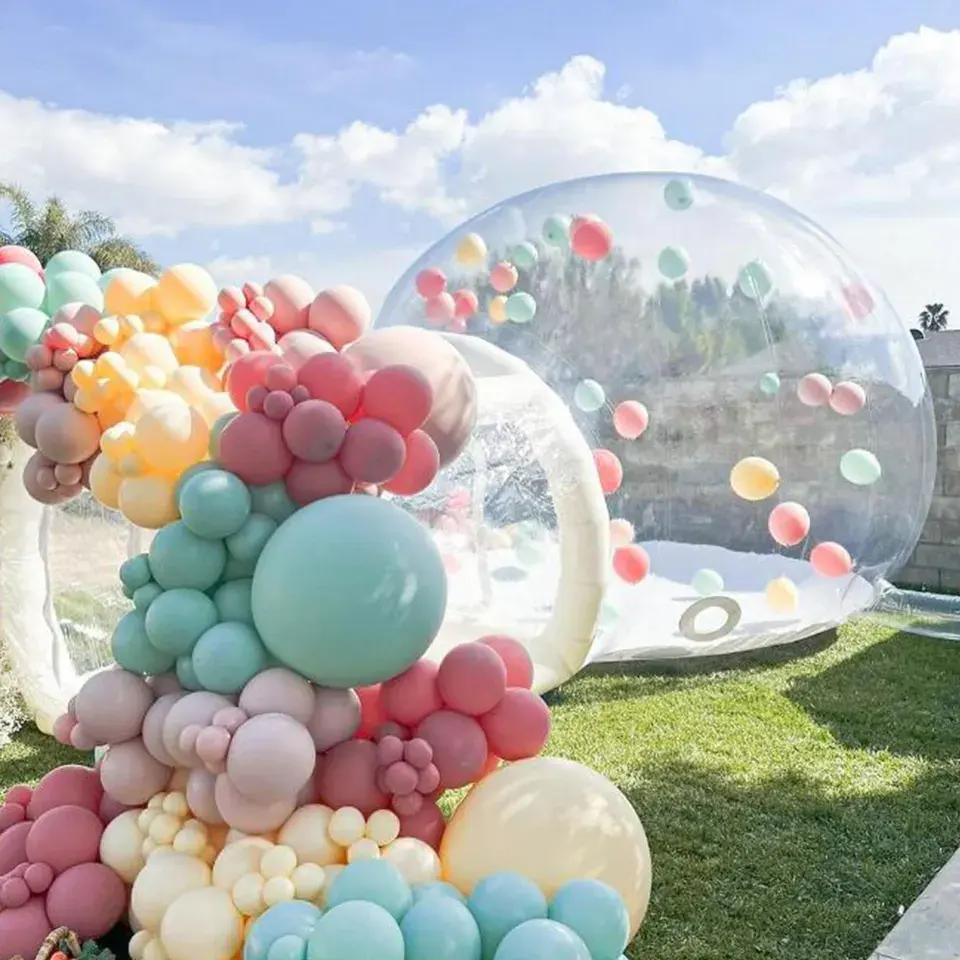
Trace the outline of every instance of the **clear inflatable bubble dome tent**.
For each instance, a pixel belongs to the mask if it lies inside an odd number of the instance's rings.
[[[395,285],[375,322],[378,328],[413,325],[443,331],[475,372],[480,424],[467,450],[442,475],[438,487],[409,505],[433,528],[450,574],[447,616],[434,653],[481,631],[519,636],[534,653],[539,689],[556,686],[587,662],[717,655],[796,641],[833,627],[871,606],[914,547],[929,506],[935,471],[935,428],[925,374],[909,328],[830,236],[802,215],[764,194],[709,177],[648,173],[604,176],[550,185],[498,205],[457,228],[423,255]]]

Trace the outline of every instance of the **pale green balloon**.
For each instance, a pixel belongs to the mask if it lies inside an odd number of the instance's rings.
[[[882,477],[882,468],[876,457],[872,452],[862,449],[853,449],[846,452],[840,460],[840,472],[846,481],[859,486],[868,486],[877,482]]]
[[[598,411],[602,408],[606,400],[603,388],[600,384],[591,379],[586,379],[577,384],[574,394],[574,402],[579,409],[589,413]]]
[[[0,349],[9,359],[19,363],[24,362],[27,350],[38,342],[49,321],[47,315],[39,309],[20,307],[3,314],[0,318]]]
[[[771,292],[773,285],[772,280],[766,267],[759,261],[753,261],[743,267],[738,276],[737,285],[741,293],[750,299],[759,301],[764,299]]]
[[[760,388],[761,392],[768,396],[774,396],[779,392],[781,385],[780,377],[776,373],[770,372],[763,375],[760,380]]]
[[[555,215],[548,218],[543,225],[543,236],[546,242],[552,246],[557,247],[564,248],[569,245],[569,237],[571,222],[571,218],[563,215]]]
[[[716,571],[704,568],[695,573],[691,580],[691,585],[697,594],[704,597],[713,596],[722,592],[724,588],[724,581],[721,575]]]
[[[535,316],[537,307],[536,300],[530,293],[520,291],[512,294],[506,299],[505,310],[507,319],[515,323],[523,324],[531,321]]]
[[[69,250],[54,255],[47,263],[43,269],[48,282],[52,277],[67,273],[80,273],[96,281],[100,280],[102,275],[100,268],[94,260],[88,255],[79,251]]]
[[[47,288],[44,307],[51,317],[63,306],[70,303],[82,303],[102,312],[104,305],[104,295],[98,284],[97,280],[83,273],[66,271],[47,278]]]
[[[689,209],[693,203],[693,192],[690,181],[676,179],[668,182],[664,188],[664,199],[668,207],[672,210],[679,212]]]
[[[661,274],[668,279],[675,280],[682,278],[687,272],[689,268],[689,257],[682,248],[670,246],[662,250],[658,258],[658,268]]]
[[[519,270],[528,270],[533,268],[539,262],[539,253],[535,245],[528,241],[519,244],[511,250],[509,258]]]
[[[18,308],[28,308],[37,309],[42,305],[45,293],[44,281],[32,270],[20,263],[0,263],[0,315]]]

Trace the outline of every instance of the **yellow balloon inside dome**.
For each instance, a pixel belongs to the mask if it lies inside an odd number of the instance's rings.
[[[170,401],[154,405],[145,410],[136,421],[135,434],[139,454],[150,467],[165,474],[178,473],[205,458],[209,442],[209,428],[202,416],[178,396]]]
[[[507,319],[506,310],[506,304],[507,298],[501,294],[491,299],[488,305],[488,316],[492,323],[499,324],[505,323]]]
[[[154,299],[156,308],[170,324],[178,326],[193,321],[201,320],[208,316],[215,308],[218,294],[217,286],[208,272],[201,267],[194,264],[182,264],[170,268],[159,279]]]
[[[487,255],[487,244],[478,233],[469,233],[461,240],[457,248],[456,259],[462,265],[475,268],[485,264]]]
[[[89,473],[89,481],[91,493],[98,502],[109,509],[117,509],[119,505],[119,492],[123,477],[115,470],[107,456],[102,453],[94,460]]]
[[[141,476],[129,476],[124,478],[119,486],[117,508],[133,524],[144,529],[158,529],[180,517],[175,495],[175,482],[172,477],[152,474]]]
[[[223,353],[215,346],[213,337],[214,329],[212,325],[203,321],[192,321],[172,330],[169,336],[170,343],[180,364],[199,367],[212,372],[217,371],[223,364]]]
[[[780,577],[769,582],[766,588],[766,599],[770,608],[779,613],[794,613],[799,607],[799,592],[797,586],[789,579],[785,577]]]
[[[439,850],[444,878],[468,895],[481,879],[498,872],[516,872],[534,881],[549,899],[566,881],[591,877],[609,884],[621,895],[628,910],[633,934],[638,930],[646,914],[651,888],[651,860],[645,831],[632,805],[614,784],[595,771],[568,760],[540,757],[505,765],[478,783],[457,808],[447,827]]]
[[[759,457],[748,457],[739,461],[730,473],[730,483],[733,490],[742,499],[753,502],[767,499],[778,490],[780,483],[780,475],[775,465],[766,459]]]
[[[215,887],[188,891],[174,901],[164,915],[160,930],[160,939],[170,960],[228,960],[236,955],[243,945],[244,922],[228,893]]]
[[[152,290],[157,286],[157,281],[148,275],[131,269],[114,275],[104,292],[104,316],[118,316],[143,313],[149,308],[152,297]]]

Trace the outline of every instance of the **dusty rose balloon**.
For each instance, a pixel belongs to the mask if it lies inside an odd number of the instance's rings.
[[[514,761],[536,756],[545,746],[550,731],[551,721],[549,709],[541,698],[529,690],[518,688],[510,688],[496,707],[479,720],[488,742],[489,748],[494,754],[507,761]]]
[[[247,412],[231,420],[221,432],[219,444],[219,459],[222,464],[246,483],[253,485],[266,485],[280,480],[293,464],[293,458],[284,441],[281,425],[260,413]]]
[[[272,713],[253,717],[237,730],[230,744],[227,760],[227,773],[234,786],[249,799],[267,803],[295,797],[313,774],[316,763],[316,751],[313,740],[304,725],[284,714]]]
[[[492,647],[474,642],[457,646],[446,655],[440,665],[437,677],[437,687],[444,702],[453,710],[472,716],[479,716],[491,710],[500,702],[507,688],[507,671],[504,661]]]
[[[401,674],[383,684],[381,688],[380,701],[386,716],[399,723],[412,728],[422,721],[430,714],[441,709],[443,705],[437,683],[438,665],[430,661],[419,660]]]
[[[393,364],[412,366],[425,376],[433,391],[434,399],[430,414],[422,428],[436,442],[442,466],[452,462],[467,443],[476,423],[477,415],[476,385],[470,368],[458,351],[438,334],[418,328],[399,326],[386,329],[375,330],[348,347],[346,353],[364,372],[371,372]]]
[[[216,776],[205,770],[192,770],[189,775],[185,789],[187,803],[195,817],[208,824],[218,825],[224,822],[217,806],[215,796]]]
[[[107,825],[122,814],[131,808],[115,800],[105,793],[99,808],[98,814],[102,822]]]
[[[87,733],[95,738],[98,745],[120,743],[140,735],[146,713],[154,701],[153,691],[141,677],[123,670],[108,670],[93,675],[86,681],[76,697],[75,714],[77,721],[83,725]]]
[[[336,456],[342,445],[347,431],[347,423],[339,409],[329,402],[310,399],[294,407],[284,421],[282,429],[284,440],[295,458],[311,463],[324,463]]]
[[[833,386],[827,377],[818,373],[812,373],[803,377],[799,382],[797,388],[797,396],[804,405],[814,407],[828,404],[833,391]]]
[[[353,481],[345,472],[338,462],[334,460],[323,463],[312,463],[296,460],[284,478],[288,494],[298,505],[303,506],[331,496],[350,493],[353,489]]]
[[[94,862],[77,865],[56,878],[46,896],[47,913],[52,927],[66,927],[74,932],[81,941],[102,937],[112,930],[124,914],[127,904],[127,892],[124,883],[116,873],[101,863]]]
[[[304,329],[297,329],[286,334],[277,342],[281,357],[297,372],[306,361],[316,354],[335,352],[334,347],[323,337],[312,330]]]
[[[238,706],[250,717],[270,713],[281,713],[286,714],[304,725],[309,723],[315,708],[314,689],[310,683],[296,673],[284,668],[272,668],[262,672],[249,681],[240,696]]]
[[[356,807],[366,816],[389,805],[389,797],[377,787],[376,776],[378,768],[377,745],[367,740],[349,740],[334,747],[325,754],[317,776],[317,792],[322,802],[334,809],[346,806]]]
[[[97,417],[81,411],[71,404],[64,403],[47,411],[40,417],[36,425],[35,434],[37,448],[46,456],[57,463],[80,463],[95,454],[99,447],[101,433]]]
[[[15,411],[20,403],[30,396],[30,388],[29,383],[7,379],[0,384],[0,415],[9,416]]]
[[[103,825],[97,814],[85,808],[67,805],[58,807],[46,812],[34,823],[26,842],[26,857],[32,863],[48,863],[56,874],[78,864],[95,861],[98,857],[100,839],[103,831]]]
[[[435,802],[429,801],[423,803],[418,811],[414,814],[400,817],[400,836],[411,837],[422,841],[434,849],[438,849],[446,827],[446,822],[442,813]]]
[[[310,329],[324,336],[336,349],[341,350],[347,345],[359,339],[366,331],[370,325],[371,315],[369,304],[361,292],[350,286],[336,286],[320,292],[309,307],[308,324]]]
[[[392,426],[374,419],[361,419],[351,425],[347,432],[338,456],[339,461],[344,470],[354,481],[369,484],[380,484],[390,480],[400,472],[406,455],[406,447],[404,439]]]
[[[46,812],[60,806],[66,805],[82,807],[94,813],[98,811],[103,795],[103,791],[98,772],[88,767],[77,765],[66,765],[54,769],[42,778],[33,791],[27,806],[27,815],[29,819],[36,820]]]
[[[534,674],[534,665],[529,653],[525,647],[518,641],[510,637],[504,636],[492,635],[481,638],[478,642],[491,648],[498,654],[506,667],[508,687],[519,687],[528,689],[532,686]]]
[[[103,758],[100,769],[101,782],[106,793],[116,801],[127,806],[137,806],[145,804],[154,795],[164,789],[172,774],[172,769],[156,760],[147,750],[141,739],[137,738],[111,746]]]
[[[192,726],[208,727],[217,711],[234,705],[231,701],[221,695],[205,691],[199,691],[188,694],[175,703],[168,712],[163,727],[163,746],[171,757],[176,760],[177,766],[190,767],[198,767],[198,761],[192,751],[185,751],[180,749],[180,738],[185,729]]]
[[[28,397],[19,404],[16,411],[15,424],[18,435],[29,446],[37,448],[36,431],[38,420],[47,412],[64,405],[64,399],[52,393],[37,393]]]
[[[427,741],[433,749],[433,762],[440,771],[442,788],[447,789],[461,787],[477,781],[482,773],[489,753],[487,741],[482,729],[475,719],[456,712],[442,710],[428,716],[416,729],[415,736]]]
[[[147,711],[142,726],[142,737],[145,748],[158,762],[171,767],[177,765],[177,759],[164,747],[163,734],[164,725],[172,707],[183,695],[179,693],[172,693],[160,696]]]
[[[4,875],[26,860],[26,841],[32,826],[31,822],[22,821],[6,828],[0,836],[0,870]]]
[[[215,788],[215,799],[222,818],[232,828],[247,834],[262,834],[279,828],[290,816],[295,808],[295,797],[267,803],[252,800],[239,793],[226,773],[217,777]]]
[[[309,309],[315,293],[306,281],[293,275],[283,275],[270,281],[265,285],[263,293],[275,305],[271,325],[281,337],[293,330],[307,327]]]
[[[361,721],[361,707],[360,700],[356,692],[350,689],[337,689],[322,687],[316,687],[314,693],[314,708],[306,726],[312,738],[318,753],[323,752],[336,745],[350,739],[358,731]]]
[[[22,908],[0,911],[0,942],[9,956],[34,956],[45,937],[52,929],[51,922],[46,913],[44,898],[32,898]]]

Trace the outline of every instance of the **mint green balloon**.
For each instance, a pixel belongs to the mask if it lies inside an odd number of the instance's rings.
[[[194,691],[199,691],[203,688],[197,677],[193,667],[192,659],[190,655],[185,655],[177,659],[175,668],[178,681],[185,690]]]
[[[188,480],[181,488],[178,499],[182,520],[193,533],[209,539],[222,539],[237,533],[245,524],[251,512],[251,497],[246,484],[235,475],[221,469],[203,471]]]
[[[88,255],[79,251],[67,250],[54,255],[47,263],[44,268],[44,272],[48,281],[53,277],[66,273],[76,273],[84,275],[95,281],[100,281],[102,277],[100,266]]]
[[[226,538],[226,544],[231,556],[241,561],[255,562],[278,527],[277,522],[271,518],[262,514],[251,513],[238,531]]]
[[[224,583],[240,579],[248,579],[252,577],[256,567],[256,558],[249,560],[241,560],[229,555],[221,578]]]
[[[227,551],[222,541],[205,539],[196,535],[180,520],[167,525],[159,530],[152,541],[149,552],[149,565],[155,581],[164,589],[189,588],[205,591],[214,586],[220,579],[226,563]]]
[[[4,314],[17,308],[40,308],[44,300],[45,292],[44,282],[37,273],[20,263],[0,263],[0,314]]]
[[[128,559],[122,563],[119,569],[119,579],[124,586],[134,591],[150,583],[152,576],[148,556],[145,552]]]
[[[623,953],[630,939],[630,918],[626,905],[618,892],[607,884],[594,879],[581,879],[567,882],[554,893],[549,910],[549,919],[561,924],[575,932],[588,948],[592,960],[617,960]]]
[[[412,907],[400,921],[405,945],[405,960],[460,960],[480,960],[482,950],[480,933],[477,923],[465,905],[450,897],[435,896],[429,897]],[[440,943],[444,949],[437,950]]]
[[[226,695],[238,694],[250,680],[267,667],[267,652],[255,629],[247,624],[229,621],[217,624],[205,632],[195,644],[191,657],[194,674],[203,689]]]
[[[154,600],[155,600],[164,593],[163,589],[157,584],[151,581],[133,591],[131,598],[136,609],[141,613],[145,615]]]
[[[543,226],[543,236],[545,241],[553,247],[565,248],[569,245],[570,237],[571,218],[563,215],[553,215],[546,220]]]
[[[290,497],[283,482],[278,481],[268,485],[250,488],[253,512],[265,515],[276,521],[279,525],[299,509],[297,505]]]
[[[853,449],[846,452],[842,457],[840,463],[840,472],[847,481],[857,486],[868,486],[877,482],[882,477],[882,468],[875,455],[869,451],[862,449]]]
[[[515,323],[524,324],[530,322],[536,314],[537,306],[535,298],[529,293],[521,291],[510,294],[506,300],[505,309],[507,319]]]
[[[92,307],[98,311],[102,311],[104,306],[104,295],[96,279],[84,273],[67,271],[47,276],[47,287],[44,307],[51,317],[63,306],[70,303],[82,303]]]
[[[529,270],[536,266],[539,260],[539,253],[536,246],[532,243],[528,241],[524,241],[516,246],[510,251],[509,258],[519,270]]]
[[[682,278],[687,272],[689,268],[689,257],[682,248],[670,246],[663,249],[658,256],[658,269],[665,278],[675,280]]]
[[[23,381],[28,379],[31,372],[29,367],[24,363],[9,359],[3,362],[3,374],[8,380]]]
[[[780,377],[775,372],[769,372],[762,376],[759,384],[761,392],[768,396],[774,396],[779,392],[781,385]]]
[[[680,213],[692,207],[694,200],[692,184],[686,180],[675,179],[668,182],[664,188],[664,199],[667,206],[672,210]]]
[[[691,580],[691,585],[695,591],[701,596],[713,596],[722,592],[724,588],[724,581],[722,576],[717,572],[711,569],[701,569],[696,572]]]
[[[174,485],[174,493],[175,501],[179,504],[180,495],[183,488],[189,480],[201,473],[212,470],[219,470],[223,468],[218,463],[211,461],[202,461],[184,470]]]
[[[603,407],[606,401],[605,393],[602,386],[594,380],[586,379],[579,382],[574,393],[574,402],[579,409],[589,413],[598,411]]]
[[[11,360],[22,363],[29,348],[38,342],[49,322],[48,316],[38,308],[18,307],[7,312],[0,316],[0,349]]]
[[[362,496],[342,495],[312,503],[289,518],[273,535],[260,556],[253,578],[252,607],[255,624],[268,650],[283,664],[321,685],[343,688],[370,685],[397,676],[423,655],[441,628],[447,600],[446,573],[437,547],[425,528],[402,508],[386,500]]]
[[[753,261],[742,268],[738,276],[737,285],[741,293],[748,298],[757,301],[764,299],[771,291],[773,287],[772,280],[766,267],[759,261]]]
[[[119,621],[114,631],[111,642],[111,649],[115,660],[122,668],[130,672],[145,676],[153,676],[167,672],[174,666],[176,658],[155,648],[150,642],[145,627],[144,616],[138,611],[131,611]]]
[[[220,621],[233,621],[253,625],[252,604],[252,578],[246,578],[229,581],[223,584],[216,590],[213,599]]]
[[[193,589],[178,588],[164,592],[151,603],[145,617],[145,628],[151,644],[159,650],[177,657],[190,653],[201,636],[218,622],[220,618],[216,604],[206,593]]]

